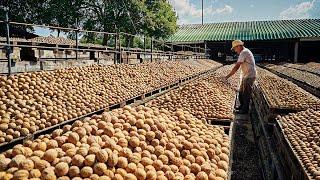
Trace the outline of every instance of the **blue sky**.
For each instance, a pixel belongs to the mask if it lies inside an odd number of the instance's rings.
[[[303,0],[305,1],[297,0],[238,0],[204,0],[204,22],[207,23],[215,22],[236,21],[270,20],[285,19],[317,18],[320,18],[320,0]],[[172,4],[178,15],[179,19],[178,24],[197,24],[201,23],[201,0],[168,0]]]
[[[36,34],[42,36],[48,36],[52,35],[53,36],[57,36],[57,31],[53,31],[49,29],[45,28],[35,27],[34,29]],[[62,32],[61,31],[60,36],[65,37],[68,35],[66,34]]]
[[[233,21],[243,21],[266,20],[289,19],[314,18],[320,18],[320,0],[273,0],[204,0],[204,23],[220,22]],[[173,6],[179,17],[178,24],[201,24],[201,0],[168,0]],[[35,31],[38,34],[42,36],[47,36],[51,34],[55,36],[58,33],[47,30],[40,28],[36,28]]]

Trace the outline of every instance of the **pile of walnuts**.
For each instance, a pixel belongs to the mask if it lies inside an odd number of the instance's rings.
[[[181,110],[170,112],[166,110],[141,106],[134,108],[126,106],[122,109],[117,109],[110,112],[106,112],[101,115],[95,115],[82,121],[77,121],[72,125],[67,125],[60,129],[55,130],[51,135],[44,135],[33,141],[27,141],[22,145],[18,145],[0,155],[0,177],[7,179],[25,179],[29,178],[54,179],[79,179],[83,178],[98,179],[191,179],[203,179],[222,180],[228,177],[230,145],[229,137],[224,132],[222,128],[205,124],[200,120],[195,118],[188,112]]]
[[[320,179],[320,136],[319,138],[320,132],[320,111],[311,110],[311,109],[309,110],[300,112],[295,114],[291,114],[286,116],[278,117],[279,121],[282,126],[284,134],[287,138],[300,159],[300,161],[307,171],[312,175],[314,179]]]
[[[309,62],[309,63],[302,65],[299,67],[298,68],[298,69],[314,73],[315,74],[320,75],[320,63],[314,62]]]
[[[199,119],[234,119],[234,114],[233,112],[236,95],[236,91],[239,81],[239,73],[230,78],[229,82],[224,82],[222,77],[228,74],[233,66],[225,66],[220,68],[211,75],[209,76],[195,81],[177,89],[171,91],[147,103],[147,106],[151,107],[155,107],[164,108],[170,111],[175,111],[178,109],[182,109],[191,113]]]
[[[76,45],[76,41],[74,40],[62,37],[53,37],[47,36],[49,37],[37,37],[30,39],[31,42],[42,43],[50,44],[67,45],[74,46]]]
[[[193,61],[168,61],[147,63],[135,65],[127,65],[123,64],[108,66],[102,66],[96,65],[84,67],[76,67],[52,71],[47,71],[19,74],[11,76],[0,76],[0,143],[9,142],[14,139],[34,133],[38,131],[65,121],[85,115],[107,107],[114,104],[122,102],[169,84],[192,75],[207,71],[220,65],[220,64],[213,61],[201,60]]]
[[[283,74],[291,78],[307,84],[311,86],[316,88],[320,88],[320,78],[318,75],[308,72],[296,69],[283,66],[278,65],[277,67],[276,65],[269,68],[281,74]]]
[[[258,76],[257,81],[258,85],[261,89],[265,97],[272,108],[285,109],[301,110],[305,110],[309,108],[316,109],[320,109],[320,100],[316,97],[307,92],[296,85],[289,81],[279,77],[265,70],[258,68]]]

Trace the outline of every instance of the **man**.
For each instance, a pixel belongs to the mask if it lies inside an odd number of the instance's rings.
[[[236,40],[232,42],[232,46],[231,50],[235,51],[239,56],[237,62],[229,74],[225,77],[227,79],[226,80],[237,72],[237,70],[241,67],[242,74],[241,87],[240,85],[239,96],[240,105],[237,109],[238,114],[244,114],[248,113],[250,100],[252,91],[252,88],[257,75],[256,70],[254,57],[251,51],[248,49],[244,47],[244,43],[240,40]]]

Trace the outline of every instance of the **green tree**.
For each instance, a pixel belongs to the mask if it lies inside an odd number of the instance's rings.
[[[23,22],[27,23],[40,24],[51,25],[55,26],[75,28],[76,26],[76,21],[77,17],[80,21],[83,18],[79,12],[81,0],[13,0],[15,1],[7,0],[3,0],[5,1],[0,1],[0,5],[4,7],[9,7],[9,17],[10,21]],[[18,28],[22,30],[33,30],[33,27],[29,26],[21,26],[11,25],[11,29]],[[3,19],[5,18],[3,8],[0,8],[0,18]],[[56,29],[58,32],[58,37],[61,31],[62,30]]]
[[[9,9],[8,13],[10,22],[11,21],[29,23],[39,23],[39,21],[37,21],[37,17],[39,14],[39,9],[45,0],[13,0],[15,1],[7,0],[1,0],[0,3],[0,20],[5,20],[5,13],[4,9],[7,8]],[[19,32],[23,32],[32,31],[33,27],[29,26],[17,25],[10,25],[10,29],[15,31],[11,31],[12,35],[16,35],[13,33],[17,31]],[[6,32],[4,24],[0,24],[0,36],[5,36]]]
[[[145,34],[155,37],[157,39],[164,39],[169,37],[174,34],[177,30],[177,16],[173,9],[173,7],[165,0],[160,0],[156,1],[150,0],[146,3],[148,10],[146,16],[146,20],[145,26],[143,29],[145,30]]]
[[[168,37],[177,31],[177,17],[171,5],[165,0],[116,0],[118,1],[112,0],[18,0],[12,1],[6,0],[0,2],[10,7],[10,18],[12,21],[25,22],[74,28],[77,27],[76,20],[78,20],[79,28],[90,30],[116,33],[123,32],[130,34],[152,36],[158,39],[161,38],[163,39]],[[99,35],[95,33],[85,33],[82,41],[92,42],[101,41],[98,39],[102,39],[102,44],[106,45],[114,37],[107,34]],[[126,35],[122,34],[121,40],[124,38],[124,46],[130,46],[136,41],[133,36]],[[3,13],[0,12],[1,19],[4,19]],[[70,37],[74,36],[72,32],[70,32]],[[58,35],[60,34],[60,30],[58,30]]]
[[[144,12],[144,8],[145,8],[143,0],[133,0],[129,1],[121,0],[117,1],[111,0],[99,0],[95,1],[87,0],[82,3],[82,11],[85,15],[86,19],[85,17],[83,20],[85,27],[92,30],[117,33],[115,32],[124,32],[132,34],[137,34],[141,33],[141,29],[143,21],[142,22]],[[103,44],[107,43],[110,37],[105,33],[103,39]]]
[[[171,5],[165,0],[151,1],[153,0],[133,0],[129,1],[123,0],[116,1],[112,0],[102,0],[92,1],[88,0],[82,5],[87,18],[84,24],[90,24],[87,29],[108,32],[125,32],[131,34],[135,34],[153,36],[156,38],[167,38],[176,32],[177,28],[177,17]],[[131,46],[134,41],[134,36],[123,35],[125,36],[125,41],[124,46]],[[103,40],[103,44],[106,44],[110,38],[108,35],[104,35]]]
[[[45,1],[40,9],[42,13],[39,13],[37,19],[42,23],[40,24],[44,24],[62,27],[75,28],[77,27],[77,20],[81,21],[83,17],[82,16],[80,12],[80,6],[81,0],[45,0]],[[58,31],[58,36],[60,36],[61,29],[56,29],[57,33]]]

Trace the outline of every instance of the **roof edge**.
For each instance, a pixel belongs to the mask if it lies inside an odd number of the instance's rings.
[[[314,20],[320,20],[320,18],[304,18],[302,19],[286,19],[270,20],[262,20],[254,21],[256,20],[248,21],[228,21],[218,22],[204,23],[203,25],[221,24],[226,23],[240,23],[257,22],[274,22],[291,21],[297,21]],[[202,26],[202,24],[200,23],[189,23],[191,24],[186,24],[178,25],[178,29],[179,28],[182,26]]]

